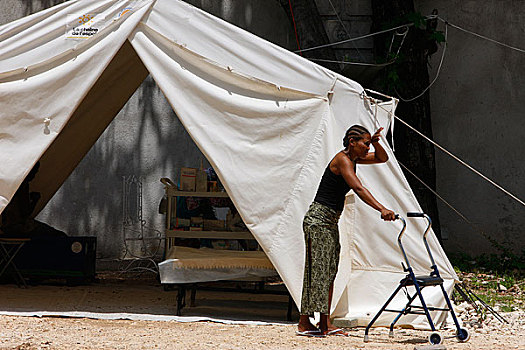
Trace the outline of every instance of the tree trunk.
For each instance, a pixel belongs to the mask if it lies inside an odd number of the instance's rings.
[[[395,96],[399,93],[403,97],[410,98],[419,94],[429,85],[429,79],[427,65],[429,55],[435,52],[436,42],[428,39],[425,31],[414,26],[409,31],[401,51],[402,58],[393,67],[402,83],[390,90],[385,89],[383,82],[390,71],[386,71],[372,87]],[[396,158],[435,190],[435,158],[433,146],[403,125],[395,129],[396,149]],[[292,24],[294,19],[300,48],[304,49],[330,43],[318,10],[314,0],[277,0],[286,12]],[[413,0],[394,0],[390,1],[372,0],[373,20],[372,32],[384,29],[388,23],[394,23],[415,12]],[[400,101],[396,114],[432,139],[429,95],[428,90],[423,96],[411,102]],[[436,198],[429,190],[411,175],[407,173],[406,176],[422,208],[433,219],[433,229],[441,242],[441,235]],[[392,33],[375,37],[375,52],[377,57],[386,60],[387,53]],[[331,60],[337,60],[334,51],[331,47],[304,52],[303,56],[307,58],[319,58]],[[341,73],[340,65],[336,64],[317,62],[327,68],[336,72]],[[391,28],[398,24],[390,24]]]
[[[277,0],[288,15],[291,23],[295,22],[300,49],[304,49],[314,47],[330,43],[323,22],[316,5],[315,0]],[[337,59],[332,47],[327,47],[301,53],[297,53],[307,58],[318,58],[336,61]],[[341,69],[339,64],[322,62],[315,62],[335,72],[340,73]],[[292,11],[289,9],[291,4]]]
[[[397,73],[398,83],[390,87],[387,93],[409,99],[419,95],[429,84],[429,77],[427,68],[429,55],[436,51],[436,41],[430,40],[426,30],[413,26],[409,31],[400,52],[397,63],[382,75],[383,82],[376,82],[375,88],[384,90],[384,84],[387,74]],[[435,154],[433,145],[405,126],[398,123],[399,127],[395,128],[395,146],[397,159],[435,191],[436,183]],[[372,0],[373,18],[372,32],[396,26],[398,22],[407,23],[407,15],[415,13],[413,0],[394,0],[390,1]],[[427,136],[432,139],[432,132],[429,90],[420,97],[410,102],[400,102],[395,114]],[[410,174],[405,171],[407,179],[415,194],[423,210],[432,218],[434,231],[441,243],[441,235],[436,197],[422,184]],[[377,57],[385,58],[392,38],[392,32],[384,35],[376,36],[374,46]]]

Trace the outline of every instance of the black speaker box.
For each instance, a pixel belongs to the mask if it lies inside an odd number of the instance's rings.
[[[32,280],[55,279],[65,279],[69,282],[89,282],[95,279],[96,247],[96,237],[89,237],[41,237],[33,238],[22,247],[14,260],[17,267],[25,278]]]

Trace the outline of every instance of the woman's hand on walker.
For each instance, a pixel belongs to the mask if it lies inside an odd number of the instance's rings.
[[[381,135],[382,134],[380,134],[383,129],[383,127],[381,127],[372,135],[371,139],[371,143],[375,143],[379,142]]]
[[[381,218],[386,221],[393,221],[397,218],[395,218],[395,213],[392,211],[388,209],[385,208],[381,210]]]

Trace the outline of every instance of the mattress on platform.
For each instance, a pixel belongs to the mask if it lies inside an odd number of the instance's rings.
[[[165,284],[178,283],[191,283],[250,278],[258,279],[256,278],[275,276],[277,272],[263,251],[246,251],[224,250],[205,248],[198,249],[186,247],[173,246],[168,253],[167,259],[159,264],[159,268],[161,283]]]

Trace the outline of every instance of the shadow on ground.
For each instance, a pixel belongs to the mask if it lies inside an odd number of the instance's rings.
[[[76,286],[69,286],[59,281],[49,281],[36,285],[30,285],[26,288],[21,288],[14,284],[0,284],[0,312],[50,312],[58,314],[63,313],[98,313],[102,314],[119,313],[145,315],[176,316],[176,305],[177,289],[166,291],[156,279],[152,277],[130,279],[113,274],[112,276],[104,275],[95,282],[89,284]],[[222,292],[203,290],[197,290],[194,308],[187,306],[182,310],[182,316],[189,317],[205,317],[237,321],[257,321],[281,323],[286,323],[286,315],[288,303],[288,297],[283,295],[257,294],[234,292]],[[298,318],[296,309],[293,314],[294,321]],[[187,302],[189,305],[189,294]]]

